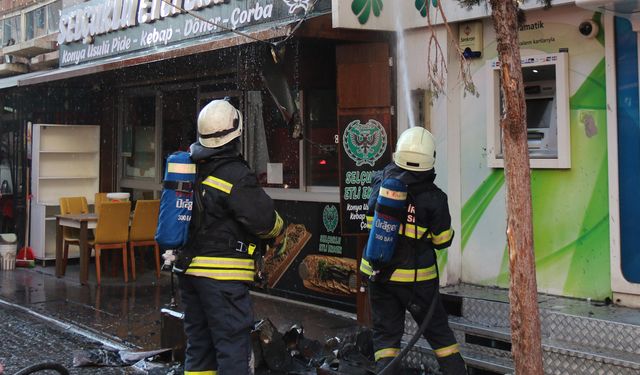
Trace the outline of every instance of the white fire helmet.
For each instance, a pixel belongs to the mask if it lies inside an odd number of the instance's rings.
[[[396,145],[396,150],[393,156],[394,161],[396,165],[404,169],[412,171],[427,171],[433,169],[435,161],[435,140],[432,134],[424,128],[420,127],[413,127],[404,131],[400,136]]]
[[[228,143],[242,134],[243,123],[241,113],[230,103],[226,100],[213,100],[204,107],[200,112],[198,118],[198,138],[200,143],[205,147],[213,148],[222,146]]]

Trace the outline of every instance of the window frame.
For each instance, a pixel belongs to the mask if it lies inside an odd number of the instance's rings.
[[[154,196],[159,197],[162,187],[161,181],[163,177],[160,173],[162,169],[162,136],[163,132],[162,125],[162,108],[163,92],[168,90],[172,87],[164,85],[155,87],[136,87],[124,88],[119,91],[118,105],[117,132],[118,136],[117,149],[117,190],[123,188],[154,191]],[[124,122],[126,118],[126,101],[133,97],[151,96],[155,94],[155,141],[157,146],[155,150],[155,167],[157,172],[154,178],[124,177],[123,140]],[[319,186],[307,185],[306,172],[306,161],[305,140],[301,138],[298,142],[300,156],[298,164],[299,182],[299,187],[289,188],[262,187],[271,198],[275,200],[340,203],[339,186]],[[226,96],[234,96],[239,98],[242,114],[246,116],[247,90],[211,91],[202,91],[202,83],[197,83],[198,93],[197,101],[199,110],[204,100],[219,98]],[[248,146],[246,142],[246,132],[243,132],[243,151],[246,152]],[[303,115],[302,124],[306,131],[306,122],[304,118],[304,106],[300,105],[300,110]]]
[[[49,1],[38,3],[20,10],[11,12],[4,15],[0,18],[0,41],[2,41],[2,47],[4,47],[4,25],[6,20],[15,17],[19,17],[18,26],[20,34],[18,40],[15,40],[15,44],[26,42],[28,41],[46,37],[54,34],[58,32],[57,27],[52,31],[49,30],[50,26],[49,12],[46,8],[55,3],[60,3],[62,8],[62,0],[49,0]],[[40,8],[42,8],[44,12],[45,22],[45,34],[40,36],[36,36],[27,40],[26,19],[26,14],[35,11]]]
[[[286,188],[262,187],[272,199],[288,201],[301,201],[316,202],[339,203],[340,199],[339,175],[338,178],[338,185],[334,186],[329,186],[311,185],[307,184],[307,159],[309,156],[306,151],[307,145],[304,143],[308,142],[303,138],[298,141],[300,159],[298,163],[299,177],[299,187],[295,188]],[[306,119],[306,108],[304,98],[304,90],[300,90],[298,93],[299,110],[301,114],[301,120],[303,129],[306,135],[308,125]],[[336,123],[336,131],[338,126]]]
[[[5,32],[5,23],[9,20],[14,18],[18,18],[18,31],[19,33],[18,40],[14,40],[14,45],[23,42],[24,38],[24,15],[20,12],[18,13],[13,13],[5,15],[0,21],[1,34],[1,38],[0,40],[2,44],[1,47],[3,48],[7,46],[4,39],[5,35],[4,30]]]

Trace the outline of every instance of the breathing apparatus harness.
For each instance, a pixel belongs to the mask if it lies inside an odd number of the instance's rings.
[[[222,157],[217,157],[218,161],[211,166],[205,167],[198,165],[197,170],[196,180],[193,186],[193,200],[194,208],[190,225],[189,231],[193,233],[198,232],[203,221],[204,205],[202,201],[202,195],[201,186],[204,179],[214,173],[217,169],[226,164],[237,161],[247,165],[245,160],[239,156],[226,156]],[[184,274],[192,260],[194,255],[190,249],[195,235],[191,235],[186,243],[177,250],[172,250],[170,254],[163,254],[164,261],[163,268],[171,269],[171,298],[170,307],[176,307],[175,294],[174,274]],[[245,244],[240,242],[238,244]]]

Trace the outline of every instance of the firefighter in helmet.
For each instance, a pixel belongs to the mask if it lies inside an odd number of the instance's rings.
[[[374,261],[363,256],[360,270],[368,279],[368,289],[373,321],[373,337],[377,373],[385,368],[400,352],[400,344],[404,332],[405,312],[409,311],[420,327],[432,303],[436,303],[434,312],[424,334],[435,354],[443,374],[466,375],[466,369],[453,333],[448,324],[448,316],[438,296],[438,275],[435,250],[448,248],[454,237],[446,194],[434,184],[435,141],[431,133],[422,127],[413,127],[403,132],[398,140],[392,162],[376,175],[372,183],[373,191],[368,204],[367,223],[370,229],[373,222],[375,207],[383,180],[387,178],[400,179],[407,187],[406,214],[399,229],[396,245],[390,261],[383,265],[377,265]]]
[[[243,123],[241,114],[228,100],[213,100],[200,111],[198,119],[198,141],[190,146],[191,159],[196,163],[197,174],[194,189],[194,205],[187,244],[184,252],[191,258],[185,273],[180,276],[181,298],[185,313],[184,328],[187,339],[185,366],[185,374],[211,375],[215,374],[224,375],[252,374],[250,332],[254,323],[252,304],[249,293],[249,286],[254,280],[254,255],[259,240],[275,238],[283,230],[283,220],[275,210],[273,201],[258,184],[257,178],[240,154],[240,138]]]

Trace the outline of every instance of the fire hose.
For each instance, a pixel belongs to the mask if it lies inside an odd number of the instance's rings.
[[[39,371],[48,370],[53,370],[57,371],[60,375],[69,375],[69,371],[62,365],[58,363],[50,362],[42,362],[44,363],[35,364],[20,370],[13,375],[25,375],[34,373]]]

